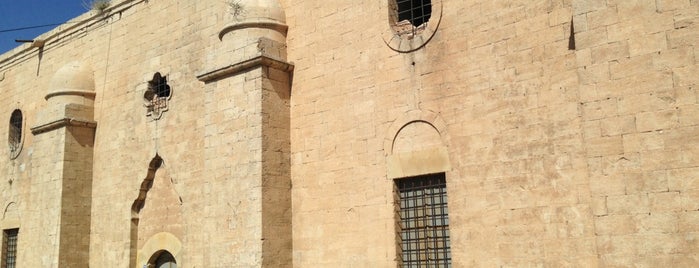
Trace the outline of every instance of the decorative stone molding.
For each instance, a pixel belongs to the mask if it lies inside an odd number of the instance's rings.
[[[293,71],[294,67],[292,64],[262,55],[234,64],[215,70],[197,76],[197,79],[203,82],[207,83],[226,78],[253,68],[264,66],[288,72]]]
[[[232,23],[226,26],[220,31],[218,36],[219,40],[223,40],[223,38],[227,33],[242,29],[250,28],[254,28],[269,29],[276,31],[284,35],[286,35],[288,28],[288,26],[284,24],[277,21],[271,21],[273,20],[265,21],[261,20],[259,21],[252,21],[244,22]]]
[[[384,151],[386,156],[387,178],[392,179],[444,172],[451,170],[451,164],[447,147],[448,141],[446,137],[446,125],[442,118],[436,113],[429,111],[413,110],[405,113],[402,117],[397,119],[390,125],[384,140]],[[407,131],[403,138],[409,139],[411,143],[402,143],[407,144],[407,148],[396,149],[396,143],[402,133]],[[412,132],[406,130],[412,128]]]
[[[32,134],[36,135],[64,127],[72,126],[79,127],[83,127],[95,129],[98,123],[93,120],[94,101],[96,94],[94,91],[94,80],[92,70],[90,66],[79,61],[74,61],[68,63],[59,69],[53,76],[50,82],[49,91],[44,98],[47,100],[47,107],[42,110],[39,115],[39,124],[31,128]]]
[[[64,118],[58,120],[47,123],[31,128],[32,134],[36,135],[63,127],[71,126],[82,127],[90,128],[95,129],[98,123],[94,121],[88,121],[80,119],[70,118]]]
[[[437,113],[430,111],[416,110],[412,110],[405,113],[400,117],[393,121],[387,130],[384,139],[384,152],[386,156],[393,154],[393,148],[394,142],[401,129],[413,122],[422,121],[432,126],[439,134],[443,144],[448,144],[448,141],[446,137],[446,124],[442,118]]]
[[[161,251],[165,250],[169,252],[178,262],[178,266],[184,267],[181,262],[182,243],[177,237],[172,234],[168,232],[160,232],[150,237],[144,244],[142,248],[138,251],[137,267],[147,267],[144,265],[147,265],[152,256]]]
[[[162,76],[160,72],[156,72],[153,77],[153,79],[147,82],[147,87],[144,91],[143,100],[144,98],[144,107],[146,107],[146,116],[151,118],[154,121],[160,119],[165,112],[169,110],[169,102],[172,97],[172,89],[168,83],[166,74]]]

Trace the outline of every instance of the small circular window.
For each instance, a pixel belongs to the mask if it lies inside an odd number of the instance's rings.
[[[441,0],[388,0],[389,18],[390,29],[383,34],[384,41],[389,47],[395,51],[404,53],[414,51],[419,49],[426,45],[433,37],[441,21],[442,9]]]
[[[23,115],[21,110],[17,109],[12,112],[10,119],[8,135],[8,143],[10,151],[10,156],[12,159],[16,158],[19,154],[21,150],[22,146],[23,128]]]

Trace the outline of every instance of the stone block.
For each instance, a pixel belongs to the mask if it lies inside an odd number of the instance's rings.
[[[610,76],[612,80],[628,77],[632,77],[641,76],[645,75],[652,70],[652,54],[646,54],[633,57],[626,59],[622,59],[616,62],[612,62],[609,64]],[[631,43],[629,43],[630,55],[631,53]]]
[[[645,36],[632,38],[628,39],[629,51],[629,56],[634,57],[640,55],[656,52],[667,49],[667,38],[665,32],[660,32],[658,33],[650,34]]]
[[[606,216],[600,216],[594,218],[595,228],[595,234],[598,236],[612,236],[625,235],[635,233],[637,229],[636,225],[636,221],[632,215],[608,215]]]
[[[633,220],[636,224],[637,231],[639,234],[650,233],[659,233],[668,234],[677,233],[679,224],[678,223],[679,218],[677,213],[667,212],[662,212],[658,213],[640,214],[633,216]]]
[[[595,47],[591,48],[592,58],[592,62],[596,64],[606,62],[618,60],[629,57],[629,46],[627,41],[620,41],[616,42],[613,42]]]
[[[630,115],[625,116],[611,117],[600,120],[601,136],[613,136],[627,134],[636,132],[635,117]]]
[[[592,11],[586,13],[588,23],[588,27],[590,30],[595,29],[599,27],[604,27],[609,25],[618,23],[619,19],[617,15],[617,9],[614,7],[609,7],[605,8]]]
[[[656,112],[649,112],[641,113],[636,115],[636,124],[638,131],[642,132],[660,130],[665,129],[669,129],[675,127],[679,125],[678,112],[675,108],[671,110],[667,110]]]
[[[621,136],[614,136],[610,137],[603,137],[587,139],[586,149],[588,156],[601,156],[618,155],[623,154],[624,150]]]
[[[625,195],[607,196],[607,203],[608,211],[609,215],[631,215],[645,213],[649,213],[650,211],[648,194],[642,193],[641,194]]]

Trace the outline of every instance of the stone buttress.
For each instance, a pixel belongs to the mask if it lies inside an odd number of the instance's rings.
[[[254,267],[289,267],[292,263],[290,176],[290,124],[289,107],[290,89],[293,65],[286,60],[286,33],[285,14],[278,0],[245,0],[227,3],[225,18],[228,23],[222,27],[208,54],[205,69],[197,78],[205,84],[207,120],[205,143],[206,170],[211,174],[209,179],[224,192],[214,205],[235,204],[224,217],[230,218],[228,227],[221,230],[221,243],[235,245],[230,248],[221,248],[233,251],[235,265]]]
[[[31,128],[35,141],[36,150],[35,155],[43,165],[36,167],[31,187],[30,208],[25,230],[39,235],[25,237],[27,239],[40,239],[27,244],[39,246],[20,254],[33,252],[39,256],[20,256],[19,260],[26,261],[18,266],[31,267],[87,267],[89,262],[90,225],[93,147],[96,124],[93,118],[95,93],[92,69],[85,64],[75,61],[65,65],[55,73],[50,83],[49,93],[45,97],[48,103],[39,113],[36,125]]]

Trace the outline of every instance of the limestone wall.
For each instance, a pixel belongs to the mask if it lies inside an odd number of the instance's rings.
[[[384,144],[397,137],[395,123],[422,119],[425,114],[436,114],[431,123],[445,122],[438,139],[447,145],[451,169],[446,171],[450,213],[454,266],[583,266],[644,264],[651,266],[696,266],[692,217],[694,150],[696,117],[691,115],[695,106],[696,60],[694,49],[698,4],[694,1],[440,1],[444,11],[437,32],[424,48],[408,54],[392,51],[381,36],[389,29],[387,1],[338,2],[330,6],[322,1],[290,1],[286,1],[289,26],[289,58],[298,66],[293,85],[291,121],[294,245],[294,264],[299,267],[336,266],[389,267],[395,265],[395,245],[390,153]],[[428,134],[417,132],[399,139],[411,151],[420,151]]]
[[[696,25],[699,8],[697,1],[621,1],[612,5],[580,1],[573,8],[579,49],[576,53],[580,86],[582,133],[586,154],[591,198],[590,202],[594,219],[597,250],[600,265],[625,266],[632,264],[647,266],[696,266],[696,211],[695,205],[697,153],[696,83],[697,64],[695,42],[699,36]]]
[[[21,152],[16,159],[0,156],[0,202],[3,228],[19,228],[19,267],[72,266],[58,261],[68,242],[89,244],[88,260],[91,267],[138,267],[159,250],[169,250],[181,267],[396,267],[398,260],[394,179],[422,174],[446,172],[453,267],[570,266],[699,266],[696,256],[698,178],[697,54],[699,2],[693,0],[661,1],[597,1],[593,0],[495,1],[433,0],[433,18],[419,35],[394,39],[388,0],[331,1],[311,0],[281,0],[288,27],[286,48],[279,28],[233,32],[236,19],[223,1],[155,0],[121,0],[105,13],[90,12],[38,38],[47,40],[41,50],[28,44],[0,57],[0,111],[7,125],[13,109],[21,109],[25,118]],[[35,137],[28,128],[41,124],[40,113],[51,107],[44,99],[59,68],[75,60],[89,65],[95,82],[94,119],[97,123],[93,147],[86,145],[82,131],[48,132]],[[156,71],[167,78],[172,94],[160,119],[148,115],[144,94]],[[201,74],[261,55],[294,63],[283,70],[268,66],[243,69],[201,82]],[[60,230],[61,219],[90,225],[89,237],[62,239],[73,226]],[[61,199],[74,203],[90,191],[89,221],[80,220],[80,206],[62,206]],[[58,177],[65,175],[76,180],[91,177],[84,187],[66,188]],[[261,40],[246,35],[254,33],[274,37]],[[75,157],[92,150],[91,161]],[[7,127],[0,126],[0,139],[9,135]],[[163,161],[158,167],[149,166],[158,155]]]

